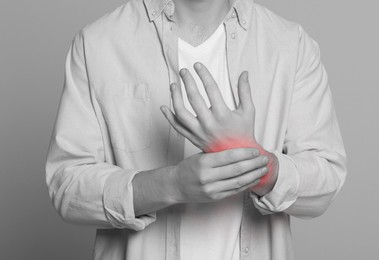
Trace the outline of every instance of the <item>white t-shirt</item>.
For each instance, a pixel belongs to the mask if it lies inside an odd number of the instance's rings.
[[[181,216],[180,246],[181,260],[239,260],[239,233],[242,215],[243,203],[242,193],[237,195],[212,203],[195,203],[185,204]],[[196,82],[200,92],[209,107],[209,101],[201,81],[193,67],[195,62],[200,62],[206,66],[217,83],[225,102],[230,109],[234,110],[235,106],[228,75],[226,55],[226,39],[224,26],[222,22],[214,33],[203,43],[195,47],[191,45],[179,38],[178,42],[179,56],[179,68],[188,68]],[[185,144],[185,158],[202,151],[186,139]],[[183,82],[181,82],[184,101],[185,106],[191,113],[195,114],[187,98]]]

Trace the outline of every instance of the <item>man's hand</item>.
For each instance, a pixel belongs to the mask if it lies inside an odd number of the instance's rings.
[[[236,110],[230,111],[224,102],[222,96],[216,83],[206,67],[197,62],[194,67],[199,76],[202,81],[211,105],[209,110],[197,87],[195,81],[190,73],[187,69],[181,69],[180,74],[184,83],[189,101],[197,116],[196,118],[185,108],[181,92],[175,83],[171,85],[172,99],[176,116],[168,108],[163,106],[163,112],[170,123],[176,130],[204,152],[214,152],[232,148],[249,147],[253,144],[256,144],[254,133],[255,110],[251,96],[247,72],[243,72],[239,78],[238,91],[240,99],[240,104]],[[258,145],[253,146],[258,147]]]
[[[259,195],[263,195],[269,192],[273,187],[277,178],[277,159],[275,155],[264,150],[257,142],[254,134],[255,112],[255,108],[252,100],[250,86],[248,80],[248,75],[246,71],[241,74],[238,81],[238,93],[240,102],[236,110],[232,111],[228,108],[224,102],[218,87],[215,81],[205,66],[199,63],[195,63],[194,67],[203,84],[212,107],[208,108],[197,87],[195,81],[190,73],[187,69],[182,69],[180,72],[187,94],[190,103],[197,116],[196,118],[185,108],[181,92],[175,83],[170,86],[175,114],[168,108],[164,106],[161,107],[163,113],[174,129],[185,137],[196,146],[204,152],[216,152],[234,148],[251,147],[257,148],[261,154],[268,156],[269,160],[268,165],[268,174],[262,178],[260,184],[250,189]]]
[[[187,158],[177,165],[171,173],[171,180],[173,180],[177,191],[175,196],[180,203],[200,203],[216,201],[233,195],[253,186],[258,182],[260,178],[266,174],[268,170],[266,166],[268,159],[266,156],[259,156],[259,151],[254,148],[242,148],[213,153],[200,153]]]

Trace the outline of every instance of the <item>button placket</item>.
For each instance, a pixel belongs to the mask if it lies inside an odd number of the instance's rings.
[[[178,54],[176,30],[170,30],[174,29],[175,23],[169,19],[166,15],[161,15],[158,19],[154,19],[154,23],[157,29],[158,35],[162,46],[164,58],[167,65],[169,80],[167,87],[169,87],[171,83],[176,82],[180,85],[180,79],[178,73]],[[181,204],[170,207],[166,212],[167,223],[166,230],[166,260],[180,260],[180,212]],[[167,158],[168,156],[167,165],[173,165],[179,163],[184,157],[184,138],[179,134],[170,125]],[[169,98],[170,107],[172,107],[172,101],[169,93],[168,100]]]
[[[251,257],[250,254],[251,235],[252,229],[251,220],[249,216],[250,213],[251,215],[251,207],[252,207],[249,196],[248,195],[248,191],[245,191],[244,196],[244,201],[243,216],[241,225],[241,229],[240,252],[240,259],[243,260],[247,260]]]
[[[239,65],[238,62],[238,43],[236,39],[237,37],[237,19],[230,19],[225,21],[226,34],[228,35],[226,44],[227,46],[227,64],[229,75],[230,84],[232,88],[233,96],[236,104],[238,105],[239,101],[237,86],[238,80],[237,69]]]

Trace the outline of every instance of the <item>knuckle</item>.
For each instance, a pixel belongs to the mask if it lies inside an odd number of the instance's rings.
[[[176,102],[173,106],[174,108],[174,112],[177,118],[179,115],[179,114],[183,113],[183,106],[177,103]]]
[[[210,114],[208,113],[206,113],[202,116],[206,116],[207,120],[204,120],[202,123],[203,127],[205,128],[204,131],[208,134],[213,134],[215,131],[216,130],[214,124],[215,126],[215,124],[212,117],[208,115]]]
[[[212,193],[208,196],[210,196],[210,199],[216,201],[220,199],[220,195],[216,193]]]
[[[209,185],[205,185],[204,187],[203,185],[203,192],[205,196],[207,199],[212,201],[219,200],[220,198],[220,194],[215,191],[214,187],[213,187]]]
[[[234,193],[239,193],[249,187],[247,185],[243,185],[245,186],[242,186],[234,191],[236,192]]]
[[[170,114],[168,115],[166,116],[168,117],[166,117],[168,121],[169,121],[171,125],[175,126],[177,123],[174,117]]]
[[[229,113],[224,113],[223,111],[218,115],[220,120],[223,122],[230,122],[232,118],[231,119],[231,114]]]
[[[197,173],[198,178],[199,182],[200,180],[202,177],[201,176],[205,174],[204,168],[200,166],[197,170],[198,175]]]
[[[248,159],[250,163],[250,164],[254,162],[260,155],[260,153],[258,149],[256,148],[248,148],[247,150],[246,148],[245,155]]]
[[[207,165],[207,156],[203,155],[200,155],[198,158],[198,164],[202,167],[206,165]]]
[[[232,168],[233,174],[234,175],[238,175],[242,173],[242,169],[243,170],[241,165],[239,164],[235,164],[235,166],[234,164]]]
[[[209,185],[205,185],[201,188],[203,189],[203,193],[206,194],[207,197],[210,198],[213,196],[213,190]]]
[[[225,113],[223,109],[217,109],[219,110],[215,110],[215,117],[216,117],[218,122],[221,124],[226,124],[230,123],[230,115],[229,113]]]
[[[236,179],[233,184],[233,188],[236,189],[238,189],[242,187],[243,185],[244,184],[240,182],[242,181],[238,179]]]
[[[176,114],[177,119],[181,122],[186,122],[186,118],[187,119],[185,115],[183,110],[181,109],[177,111],[177,116]]]
[[[203,185],[208,183],[209,181],[207,175],[203,174],[200,174],[199,179],[200,184],[202,184]]]
[[[215,132],[214,129],[213,125],[208,121],[210,120],[204,120],[204,122],[202,122],[203,128],[204,133],[208,136],[213,136],[214,132]]]
[[[187,97],[189,102],[195,102],[196,100],[196,96],[194,92],[192,91],[187,91]]]

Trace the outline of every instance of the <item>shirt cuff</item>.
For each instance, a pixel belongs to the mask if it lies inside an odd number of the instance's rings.
[[[121,170],[108,178],[105,184],[103,198],[106,217],[112,226],[116,228],[127,228],[139,231],[145,229],[146,226],[156,221],[156,212],[146,214],[136,217],[134,212],[133,191],[132,181],[134,177],[140,171]]]
[[[296,165],[294,161],[288,156],[282,153],[275,151],[273,152],[278,159],[278,177],[276,182],[272,190],[268,193],[261,197],[249,190],[249,196],[253,201],[256,208],[264,215],[271,214],[284,211],[292,205],[297,199],[300,186],[300,179]]]

